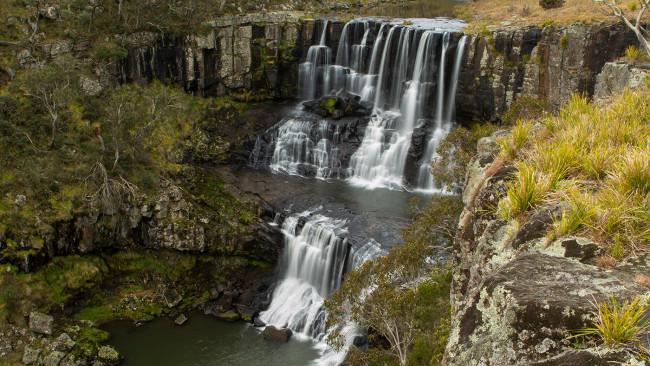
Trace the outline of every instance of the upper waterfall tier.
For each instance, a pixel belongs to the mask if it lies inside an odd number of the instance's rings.
[[[334,27],[340,27],[340,23],[324,20],[314,23],[311,39],[313,44],[306,52],[306,57],[299,67],[299,88],[305,111],[298,110],[279,124],[263,141],[259,139],[251,158],[252,165],[260,165],[260,161],[268,161],[273,170],[294,174],[315,176],[322,179],[347,178],[350,183],[368,188],[417,189],[429,192],[440,190],[430,176],[430,166],[439,142],[451,128],[454,118],[455,97],[460,64],[466,38],[460,31],[465,23],[448,19],[423,19],[401,20],[374,18],[361,18],[350,21],[335,32]],[[342,117],[351,118],[352,122],[332,122]],[[332,39],[334,34],[339,34],[338,39]]]

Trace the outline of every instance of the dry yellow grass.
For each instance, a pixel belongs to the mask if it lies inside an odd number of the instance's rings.
[[[540,7],[539,0],[477,0],[458,6],[458,15],[469,22],[485,23],[489,25],[498,25],[502,22],[507,21],[513,24],[564,24],[576,22],[591,22],[611,20],[616,21],[607,15],[602,9],[591,0],[567,0],[561,8],[546,10]]]

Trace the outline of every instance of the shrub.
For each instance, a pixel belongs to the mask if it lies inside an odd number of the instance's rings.
[[[637,346],[643,352],[639,344],[642,337],[645,336],[650,328],[650,324],[645,315],[648,305],[647,301],[637,297],[625,302],[619,302],[613,295],[607,301],[600,303],[594,302],[594,306],[596,307],[594,327],[589,327],[581,329],[578,333],[580,335],[597,335],[606,346]]]
[[[109,61],[113,61],[120,60],[126,58],[128,54],[127,50],[116,43],[112,42],[102,42],[94,47],[93,52],[93,57],[99,60]]]
[[[502,158],[513,160],[516,165],[530,167],[531,171],[524,169],[508,187],[507,193],[498,206],[500,215],[506,218],[514,217],[534,207],[540,191],[543,199],[549,202],[567,200],[571,208],[555,223],[552,235],[566,235],[579,230],[608,249],[611,256],[618,259],[635,252],[650,250],[650,151],[647,142],[650,135],[650,91],[646,85],[639,90],[624,92],[605,108],[590,103],[582,96],[574,95],[557,115],[543,118],[539,127],[535,127],[535,137],[531,138],[530,122],[518,122],[512,129],[511,134],[500,139]]]
[[[564,0],[539,0],[539,5],[544,9],[552,9],[562,7],[564,4]]]
[[[489,123],[474,123],[469,128],[461,127],[455,128],[442,140],[437,150],[438,158],[434,160],[432,167],[432,173],[436,181],[445,185],[460,187],[464,184],[466,168],[472,158],[476,153],[477,143],[480,138],[488,136],[496,130],[496,126]]]
[[[582,194],[578,192],[575,192],[566,197],[569,205],[569,208],[563,211],[562,216],[554,222],[555,236],[563,236],[575,233],[579,229],[586,224],[588,220],[594,213],[593,203],[591,197]]]
[[[613,184],[617,185],[617,189],[628,194],[641,195],[646,195],[650,194],[650,158],[650,147],[638,149],[631,149],[626,152],[620,160],[611,176]]]
[[[498,139],[498,143],[501,148],[501,155],[506,158],[511,159],[517,156],[528,140],[533,128],[532,122],[525,120],[519,120],[512,129],[509,136]]]
[[[635,46],[631,45],[626,48],[624,53],[625,57],[628,61],[629,62],[634,62],[640,59],[642,54],[640,50]]]
[[[550,112],[550,107],[547,101],[531,96],[523,95],[518,97],[513,101],[508,110],[503,116],[502,121],[504,125],[511,126],[515,124],[520,120],[532,120],[541,117]]]

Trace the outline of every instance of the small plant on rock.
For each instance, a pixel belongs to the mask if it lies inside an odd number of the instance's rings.
[[[638,297],[623,302],[618,300],[612,295],[609,299],[603,302],[598,302],[594,299],[593,304],[596,309],[594,313],[595,318],[593,327],[588,327],[581,329],[577,332],[578,336],[598,336],[605,346],[630,348],[638,352],[644,357],[648,356],[648,351],[642,344],[642,339],[647,335],[650,328],[650,324],[644,313],[650,308],[648,302]]]

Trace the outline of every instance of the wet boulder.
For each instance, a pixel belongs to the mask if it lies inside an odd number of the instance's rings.
[[[264,329],[263,334],[264,339],[283,342],[288,342],[293,333],[290,329],[286,328],[278,328],[274,326],[270,325]]]
[[[366,101],[362,101],[359,95],[342,90],[332,95],[328,95],[324,96],[319,99],[303,102],[303,106],[305,110],[316,114],[322,117],[327,117],[335,119],[340,119],[344,117],[357,116],[368,116],[372,111],[373,107],[372,103]]]
[[[188,320],[187,316],[185,314],[181,314],[175,318],[174,323],[179,326],[184,325]]]

